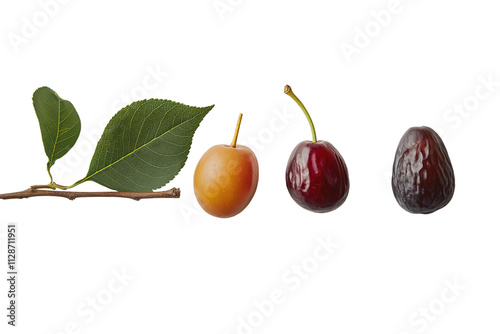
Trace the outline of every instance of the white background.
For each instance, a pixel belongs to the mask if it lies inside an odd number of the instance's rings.
[[[197,106],[216,105],[197,129],[185,168],[164,188],[181,187],[181,198],[134,201],[123,199],[85,199],[35,198],[0,202],[0,260],[6,264],[5,234],[8,223],[18,223],[19,268],[18,327],[14,330],[6,325],[7,285],[3,278],[0,285],[1,333],[260,333],[499,333],[500,302],[498,191],[500,80],[500,55],[498,7],[492,0],[456,1],[405,0],[351,1],[229,0],[151,1],[2,1],[0,12],[1,41],[0,84],[0,193],[6,193],[48,182],[45,156],[31,98],[36,88],[46,85],[74,104],[82,120],[82,135],[72,151],[53,167],[56,182],[69,185],[85,175],[98,136],[113,114],[133,99],[165,98]],[[396,145],[409,126],[430,125],[442,134],[455,170],[457,191],[448,206],[430,215],[411,215],[397,205],[390,187],[390,176]],[[351,183],[349,198],[339,210],[316,215],[297,206],[288,195],[283,178],[288,156],[298,142],[310,139],[309,125],[297,105],[283,93],[283,85],[289,84],[311,112],[319,139],[328,140],[341,152],[348,166]],[[260,181],[255,197],[245,211],[232,219],[217,219],[201,211],[193,196],[192,177],[197,161],[210,146],[231,141],[238,112],[244,113],[239,140],[251,146],[260,161]],[[339,243],[335,251],[315,260],[320,241]],[[90,181],[74,190],[102,190]],[[270,295],[282,293],[280,303],[269,304]],[[342,50],[348,44],[358,52],[347,56]],[[310,273],[299,276],[292,266]],[[119,272],[126,281],[115,280]],[[366,28],[371,36],[361,35]]]

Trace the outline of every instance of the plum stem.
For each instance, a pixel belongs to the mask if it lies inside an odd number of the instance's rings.
[[[242,119],[242,113],[239,113],[239,114],[235,131],[232,142],[230,146],[234,148],[236,148],[236,144],[238,136],[241,123]]]
[[[293,92],[290,86],[286,85],[284,89],[285,94],[286,94],[292,98],[300,107],[304,113],[309,123],[311,129],[313,141],[311,142],[316,143],[317,141],[316,133],[314,125],[309,113],[303,104]]]

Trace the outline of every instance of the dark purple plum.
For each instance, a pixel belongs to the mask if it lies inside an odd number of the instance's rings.
[[[455,178],[453,168],[446,148],[440,136],[431,128],[423,126],[410,128],[403,136],[398,145],[393,166],[392,181],[392,187],[395,198],[401,207],[411,213],[429,214],[446,206],[452,199],[455,187]]]

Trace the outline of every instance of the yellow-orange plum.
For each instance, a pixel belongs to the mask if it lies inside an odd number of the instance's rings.
[[[216,217],[225,218],[231,217],[237,215],[245,209],[251,201],[256,191],[259,176],[258,163],[257,159],[253,151],[249,148],[243,145],[236,145],[236,141],[242,116],[240,113],[238,120],[236,131],[231,145],[216,145],[208,149],[201,158],[197,165],[194,174],[194,192],[200,206],[208,213]]]

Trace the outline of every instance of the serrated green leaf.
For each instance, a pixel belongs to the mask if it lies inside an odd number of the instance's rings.
[[[78,183],[90,180],[94,181],[108,188],[119,191],[146,192],[162,187],[176,176],[186,162],[191,145],[193,136],[201,121],[214,105],[200,108],[186,105],[168,100],[151,99],[134,102],[120,110],[110,121],[106,127],[93,155],[87,176]]]
[[[48,158],[47,168],[49,169],[55,162],[58,159],[65,155],[75,144],[79,136],[81,129],[81,124],[80,119],[72,103],[59,97],[55,91],[47,87],[41,87],[36,90],[33,95],[33,104],[39,123],[45,152]]]

